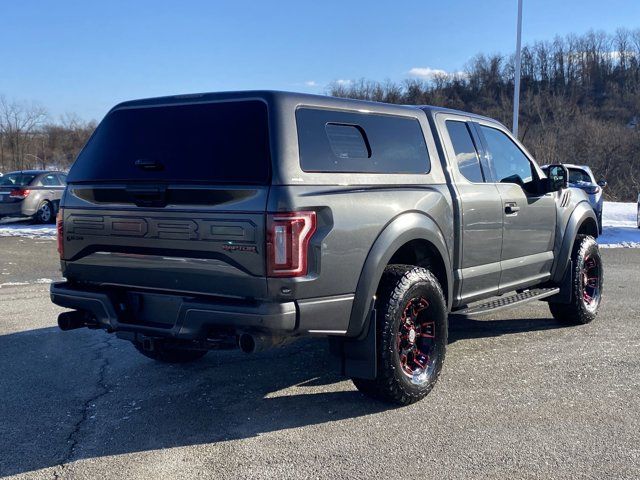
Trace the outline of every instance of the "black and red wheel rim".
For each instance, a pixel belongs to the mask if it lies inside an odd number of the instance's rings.
[[[406,304],[399,323],[396,339],[397,353],[402,372],[414,382],[421,383],[425,381],[434,369],[436,357],[436,328],[435,321],[429,317],[429,302],[424,296],[410,299]]]
[[[601,293],[602,274],[601,263],[599,257],[592,255],[585,257],[580,274],[581,278],[580,279],[582,286],[582,299],[585,306],[588,310],[593,311],[598,307],[600,301]]]

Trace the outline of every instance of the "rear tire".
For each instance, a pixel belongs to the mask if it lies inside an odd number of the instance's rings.
[[[591,322],[596,318],[601,301],[604,275],[599,249],[595,239],[591,236],[579,235],[575,241],[571,257],[572,265],[571,303],[548,303],[551,313],[555,319],[564,323],[575,324],[586,324]]]
[[[170,345],[163,342],[156,342],[153,350],[147,350],[143,348],[142,344],[133,341],[133,344],[138,351],[143,355],[148,358],[165,363],[187,363],[199,360],[207,354],[209,350],[199,350],[183,348],[174,345]]]
[[[55,218],[54,209],[52,203],[48,201],[43,201],[39,206],[34,217],[35,221],[40,224],[45,224],[53,222]]]
[[[407,405],[422,399],[432,390],[440,373],[444,360],[447,342],[448,322],[446,303],[441,287],[431,272],[423,268],[401,265],[391,265],[386,268],[378,290],[376,303],[377,315],[377,376],[375,380],[352,378],[354,384],[361,392],[370,397],[401,405]]]

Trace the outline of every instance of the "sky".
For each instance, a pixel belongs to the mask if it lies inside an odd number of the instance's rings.
[[[302,1],[206,1],[120,0],[98,1],[0,0],[0,94],[11,100],[35,102],[45,107],[53,120],[66,113],[75,113],[85,120],[100,120],[112,105],[128,99],[197,92],[257,89],[275,89],[324,94],[328,83],[362,78],[395,81],[428,75],[432,70],[458,71],[477,53],[511,53],[515,48],[517,0],[375,1],[346,0]],[[593,29],[613,33],[618,27],[640,28],[640,0],[523,0],[523,43],[553,39],[556,35],[581,34]]]

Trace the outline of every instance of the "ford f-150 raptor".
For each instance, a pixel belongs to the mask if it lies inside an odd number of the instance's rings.
[[[58,244],[64,282],[51,284],[51,301],[69,309],[57,319],[63,331],[79,327],[100,328],[132,342],[143,355],[165,362],[194,361],[211,350],[237,346],[249,353],[303,335],[327,336],[343,370],[365,394],[404,405],[420,399],[431,390],[441,370],[446,350],[449,313],[476,315],[534,300],[547,301],[552,315],[560,321],[584,324],[594,320],[602,297],[603,268],[595,238],[598,234],[597,218],[583,191],[567,187],[567,168],[553,164],[546,175],[520,142],[500,123],[478,115],[434,107],[404,106],[281,92],[251,91],[176,96],[125,102],[114,107],[101,122],[71,168],[57,220]]]

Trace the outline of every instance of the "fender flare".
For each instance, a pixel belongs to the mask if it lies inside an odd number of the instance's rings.
[[[586,201],[582,201],[576,205],[565,227],[561,246],[552,269],[552,273],[551,280],[555,283],[561,282],[570,260],[574,242],[580,228],[587,219],[592,219],[595,223],[597,229],[597,218],[590,204]]]
[[[376,239],[368,254],[360,275],[356,290],[347,333],[347,337],[356,337],[364,335],[368,330],[372,301],[385,268],[395,252],[406,243],[415,240],[425,240],[433,245],[443,261],[447,283],[446,287],[448,292],[447,306],[450,311],[453,291],[450,256],[444,236],[435,221],[424,213],[414,212],[407,212],[393,219],[382,231]]]

